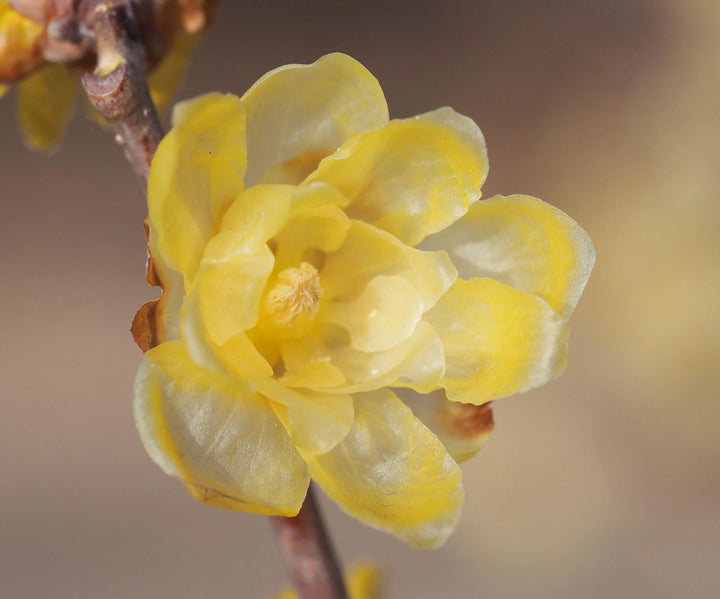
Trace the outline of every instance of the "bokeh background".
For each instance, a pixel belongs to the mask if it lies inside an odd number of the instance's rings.
[[[443,549],[421,553],[351,520],[328,502],[324,503],[337,546],[346,563],[367,555],[384,565],[387,599],[682,597],[720,597],[720,319],[717,306],[720,293],[720,6],[716,0],[508,0],[442,1],[316,0],[257,3],[227,1],[223,4],[213,30],[195,56],[181,98],[212,89],[241,93],[267,69],[290,62],[310,62],[328,51],[346,51],[362,61],[382,82],[393,116],[404,117],[448,104],[476,119],[486,135],[492,164],[484,195],[519,192],[539,196],[568,212],[586,228],[596,244],[598,263],[572,322],[570,363],[566,375],[544,388],[496,403],[496,429],[483,452],[464,466],[467,501],[461,526]],[[134,310],[155,294],[144,282],[143,196],[112,137],[78,113],[61,152],[46,158],[26,151],[15,129],[13,95],[0,101],[0,594],[9,599],[268,597],[287,581],[267,518],[210,509],[192,501],[179,483],[165,476],[145,455],[131,419],[131,388],[140,353],[127,332]]]

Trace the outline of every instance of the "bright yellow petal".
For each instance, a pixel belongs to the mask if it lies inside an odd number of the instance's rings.
[[[440,389],[427,394],[420,394],[408,389],[398,389],[397,393],[400,398],[425,425],[436,435],[455,461],[459,463],[472,457],[483,447],[494,427],[493,413],[489,403],[478,406],[449,401],[444,391]]]
[[[520,291],[491,279],[474,278],[469,281],[458,279],[452,287],[425,317],[442,339],[447,367],[445,377],[441,384],[446,389],[449,400],[478,405],[493,399],[514,394],[541,385],[558,376],[566,366],[567,328],[564,320],[542,299]]]
[[[306,457],[310,474],[333,500],[351,515],[372,526],[393,534],[409,544],[418,547],[434,547],[443,543],[453,531],[459,519],[464,496],[460,470],[439,441],[390,390],[355,395],[355,419],[348,435],[331,451],[322,455]]]
[[[566,318],[571,314],[584,288],[595,261],[595,252],[589,236],[576,222],[560,210],[536,198],[520,195],[496,196],[473,205],[465,216],[445,230],[426,239],[422,245],[423,249],[447,249],[462,278],[491,277],[522,291],[537,295]]]
[[[148,199],[151,253],[161,272],[169,268],[184,274],[186,291],[197,270],[207,242],[218,230],[224,212],[243,189],[243,178],[245,166],[245,141],[244,114],[239,99],[231,95],[209,94],[177,105],[174,112],[174,127],[160,144],[152,162],[148,185]]]
[[[319,393],[303,389],[292,389],[277,382],[273,379],[268,378],[258,381],[258,391],[273,401],[273,408],[285,427],[293,444],[301,450],[313,454],[326,453],[345,437],[352,423],[354,409],[352,396],[348,394],[328,393]]]
[[[27,75],[43,62],[42,46],[43,26],[22,15],[10,7],[6,0],[0,0],[0,82],[6,82],[15,81]],[[3,93],[0,89],[0,97]]]
[[[164,471],[186,482],[194,496],[211,505],[259,513],[290,516],[297,514],[303,502],[309,481],[306,466],[264,398],[254,394],[252,388],[202,368],[192,363],[180,341],[160,344],[146,353],[136,379],[134,408],[135,420],[146,450]]]
[[[182,81],[190,54],[200,39],[200,34],[178,34],[173,37],[170,47],[160,62],[148,75],[147,79],[152,99],[158,111],[162,113],[168,109],[175,94]]]
[[[77,81],[68,67],[58,64],[50,64],[33,73],[18,84],[18,97],[19,119],[25,141],[32,149],[46,151],[52,149],[61,139],[73,110]]]
[[[332,152],[356,133],[386,124],[388,117],[387,106],[381,89],[376,79],[358,62],[343,54],[330,54],[309,65],[287,65],[269,72],[254,84],[242,98],[248,117],[247,133],[248,145],[247,185],[254,185],[262,180],[269,183],[279,182],[298,183],[313,170],[321,158]],[[275,168],[274,178],[266,177],[267,171]],[[287,172],[283,174],[283,166],[287,166]]]
[[[336,152],[321,162],[317,170],[308,177],[307,182],[323,181],[336,187],[352,201],[347,210],[350,216],[372,224],[391,233],[408,245],[415,245],[427,235],[439,231],[464,214],[470,204],[480,197],[480,190],[488,171],[487,152],[482,134],[473,121],[446,107],[408,120],[395,120],[380,128],[363,133],[351,139]]]

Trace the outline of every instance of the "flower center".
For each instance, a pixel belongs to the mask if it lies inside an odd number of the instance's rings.
[[[303,311],[310,319],[315,315],[319,307],[319,301],[323,293],[319,283],[319,274],[316,268],[307,262],[301,262],[299,267],[285,269],[278,274],[275,286],[268,294],[266,300],[266,305],[268,312],[275,323],[284,326],[289,324]]]

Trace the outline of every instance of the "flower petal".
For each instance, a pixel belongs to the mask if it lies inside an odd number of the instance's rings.
[[[357,135],[319,164],[317,169],[305,182],[323,181],[336,187],[352,201],[347,211],[350,216],[372,224],[391,233],[408,245],[415,245],[427,235],[443,229],[466,212],[468,206],[480,197],[480,189],[488,172],[488,161],[483,135],[472,120],[458,114],[448,107],[406,120],[394,120],[383,127]]]
[[[377,80],[358,62],[345,54],[328,54],[311,65],[287,65],[271,71],[258,80],[242,98],[247,114],[248,165],[246,181],[249,187],[261,181],[270,183],[277,182],[298,183],[315,168],[320,159],[333,151],[356,133],[383,125],[388,121],[387,104]],[[275,167],[273,174],[267,172]]]
[[[420,392],[428,392],[438,387],[445,371],[445,363],[442,343],[432,326],[421,320],[410,337],[388,350],[373,352],[364,352],[351,347],[347,332],[335,325],[323,327],[319,336],[310,335],[296,342],[288,342],[281,348],[285,372],[279,381],[290,386],[302,386],[342,393],[353,393],[372,390],[384,386],[408,387]]]
[[[408,389],[397,389],[397,393],[399,397],[425,425],[436,435],[455,461],[459,463],[475,455],[483,447],[494,427],[493,413],[489,403],[478,406],[449,401],[443,389],[426,394],[420,394]]]
[[[272,407],[285,427],[293,444],[300,450],[313,454],[326,453],[345,437],[351,426],[354,411],[352,396],[348,394],[328,393],[320,393],[302,389],[291,389],[270,378],[258,380],[258,391],[273,401]]]
[[[146,353],[136,379],[134,408],[135,420],[146,450],[165,472],[186,482],[196,498],[215,506],[267,514],[290,516],[297,514],[303,502],[309,481],[305,464],[264,398],[253,393],[252,388],[202,368],[192,362],[180,341],[163,343]]]
[[[444,543],[459,521],[464,496],[460,470],[439,441],[390,390],[383,390],[355,395],[355,417],[348,435],[331,451],[322,455],[306,456],[311,476],[344,510],[367,524],[393,534],[409,544],[418,547],[434,547]]]
[[[350,334],[352,347],[363,352],[371,352],[387,350],[408,338],[412,334],[422,317],[423,309],[423,300],[417,289],[402,276],[384,276],[380,275],[371,280],[360,295],[350,302],[331,302],[324,311],[322,317],[326,320],[342,325]]]
[[[342,245],[336,251],[329,254],[321,271],[321,282],[327,299],[349,300],[361,294],[369,282],[379,275],[391,276],[395,275],[404,277],[422,296],[424,310],[430,309],[452,284],[458,274],[445,252],[423,252],[403,244],[398,239],[384,231],[361,221],[354,220]]]
[[[446,357],[447,371],[441,385],[446,389],[449,400],[479,405],[493,399],[524,391],[543,384],[559,375],[566,366],[567,328],[564,320],[542,299],[522,292],[492,279],[475,278],[468,281],[459,279],[424,318],[435,328],[441,339]]]
[[[9,6],[7,0],[0,0],[0,82],[6,82],[15,81],[29,74],[43,62],[43,26],[24,16]],[[0,83],[0,98],[3,86]]]
[[[200,39],[200,34],[181,34],[174,35],[171,41],[170,46],[160,62],[148,74],[147,79],[152,99],[159,113],[163,113],[168,109],[177,90],[183,78],[190,55]]]
[[[58,64],[50,64],[33,73],[18,84],[18,97],[19,119],[23,136],[29,147],[36,150],[50,150],[60,141],[73,111],[77,80],[67,66]]]
[[[595,253],[589,236],[576,222],[560,210],[536,198],[520,195],[496,196],[473,205],[465,216],[445,230],[426,239],[422,245],[422,249],[447,249],[462,278],[491,277],[522,291],[539,296],[566,318],[570,316],[586,284],[595,260]]]
[[[243,178],[245,167],[245,119],[240,100],[234,96],[213,93],[176,105],[173,116],[174,127],[161,142],[154,157],[148,183],[148,201],[150,232],[150,250],[164,284],[168,268],[184,274],[186,291],[195,275],[208,240],[216,233],[225,210],[243,189]]]

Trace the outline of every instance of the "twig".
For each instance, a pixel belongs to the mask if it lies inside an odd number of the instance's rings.
[[[83,74],[82,82],[90,101],[97,111],[113,128],[116,134],[115,139],[123,148],[126,157],[143,185],[147,185],[150,164],[156,148],[164,134],[147,86],[145,63],[146,58],[139,25],[129,1],[108,0],[89,4],[82,22],[94,32],[97,48],[99,72]]]
[[[297,516],[291,518],[277,517],[273,518],[273,525],[278,537],[286,564],[292,576],[295,587],[302,599],[348,599],[337,558],[325,529],[314,495],[312,487],[309,487],[305,502]]]

